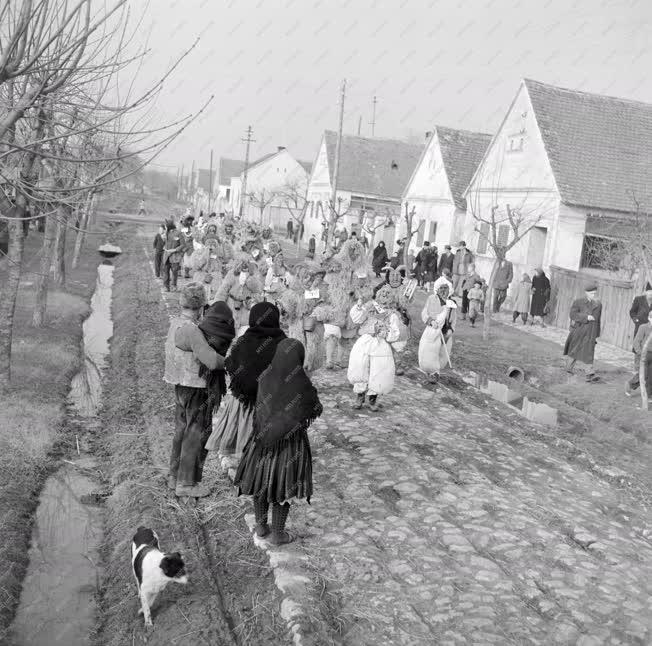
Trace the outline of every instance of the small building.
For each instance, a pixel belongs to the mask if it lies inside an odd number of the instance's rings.
[[[423,146],[392,139],[371,138],[343,135],[341,145],[335,211],[340,214],[338,225],[351,229],[364,229],[372,244],[384,239],[389,249],[393,248],[395,226],[401,210],[401,196],[423,150]],[[323,223],[327,220],[331,195],[338,133],[328,130],[324,132],[308,184],[308,208],[304,223],[306,237],[314,233],[320,239]]]
[[[231,182],[233,177],[239,177],[244,169],[244,161],[237,160],[226,158],[220,158],[218,166],[218,177],[217,196],[218,200],[226,200],[226,204],[231,202]]]
[[[287,219],[287,211],[285,205],[288,195],[293,193],[304,202],[308,180],[310,164],[295,159],[284,146],[279,146],[276,152],[268,154],[252,162],[247,169],[246,195],[243,200],[242,191],[244,180],[244,168],[237,178],[230,178],[230,202],[234,213],[238,215],[242,203],[243,218],[278,228],[284,226],[282,219]]]
[[[418,227],[412,239],[411,250],[415,254],[426,240],[438,247],[441,252],[446,244],[457,244],[464,232],[466,209],[465,191],[491,141],[491,135],[436,126],[433,131],[426,133],[426,144],[420,159],[402,195],[403,206],[415,211],[412,222],[413,230]],[[399,231],[404,236],[407,225],[403,217]]]
[[[525,78],[465,192],[467,206],[465,236],[468,246],[476,253],[476,264],[481,274],[489,277],[494,260],[489,243],[491,211],[495,209],[497,242],[507,244],[514,237],[508,214],[512,214],[527,233],[508,253],[508,259],[513,261],[515,277],[512,289],[521,274],[541,266],[550,273],[555,291],[555,272],[564,276],[565,291],[556,295],[556,312],[561,312],[559,324],[566,327],[569,302],[582,292],[582,286],[588,277],[597,278],[607,293],[610,280],[615,279],[614,288],[635,291],[641,279],[636,267],[627,266],[626,244],[619,242],[632,219],[641,215],[648,219],[652,209],[652,105],[634,101],[561,88]],[[625,348],[631,343],[626,311],[622,311],[622,302],[630,300],[630,294],[619,296],[618,307],[605,303],[606,318],[603,338]],[[621,259],[601,252],[605,247],[617,249],[622,248]]]

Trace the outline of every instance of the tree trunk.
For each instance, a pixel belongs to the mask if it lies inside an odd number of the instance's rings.
[[[492,314],[493,314],[493,286],[497,272],[501,259],[496,256],[488,283],[484,309],[483,327],[482,336],[484,341],[488,340],[490,331]]]
[[[70,215],[70,211],[67,207],[57,210],[57,227],[53,261],[54,281],[56,285],[65,286],[66,277],[65,270],[65,253],[66,243],[67,225]]]
[[[89,224],[90,214],[93,208],[94,200],[94,194],[90,193],[86,201],[84,211],[76,237],[73,257],[71,265],[74,270],[78,265],[82,247]]]
[[[642,410],[648,410],[649,406],[648,399],[652,384],[648,384],[646,380],[646,371],[648,351],[652,348],[652,334],[649,334],[644,343],[641,350],[641,357],[639,369],[639,376],[641,395],[641,406]]]
[[[9,237],[7,277],[4,287],[0,296],[0,389],[9,386],[11,379],[11,355],[14,317],[19,285],[21,276],[24,245],[24,236],[22,215],[24,211],[21,207],[14,207],[7,212],[12,219],[8,220]]]
[[[35,305],[33,313],[32,323],[36,327],[41,327],[45,325],[49,279],[52,261],[55,240],[57,228],[57,221],[52,215],[46,218],[39,273],[36,278],[35,293]],[[58,210],[63,210],[61,206]]]

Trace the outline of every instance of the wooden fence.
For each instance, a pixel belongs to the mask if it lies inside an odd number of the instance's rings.
[[[639,282],[605,277],[586,272],[579,272],[553,266],[550,269],[550,279],[552,287],[550,323],[555,326],[568,329],[570,325],[569,315],[572,303],[575,299],[583,296],[586,283],[594,280],[598,286],[598,299],[603,303],[601,333],[601,340],[621,348],[631,350],[634,326],[628,314],[634,297],[642,292],[642,286]]]

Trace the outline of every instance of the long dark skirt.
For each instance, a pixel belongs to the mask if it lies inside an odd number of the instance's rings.
[[[293,498],[305,498],[309,504],[312,493],[312,459],[309,441],[306,429],[300,429],[275,445],[267,448],[262,447],[252,436],[244,449],[244,453],[237,470],[234,483],[238,488],[238,495],[259,495],[266,491],[268,503],[283,503]]]

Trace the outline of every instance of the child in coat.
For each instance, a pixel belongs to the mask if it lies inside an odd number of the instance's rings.
[[[469,290],[467,296],[469,303],[469,308],[468,313],[470,322],[472,327],[475,327],[475,322],[482,308],[482,303],[484,299],[484,292],[482,288],[482,280],[476,279],[474,282],[474,286]]]
[[[515,323],[520,314],[524,326],[527,322],[530,309],[530,303],[532,287],[531,280],[528,274],[525,273],[517,288],[515,296],[515,302],[513,314],[513,322]]]

